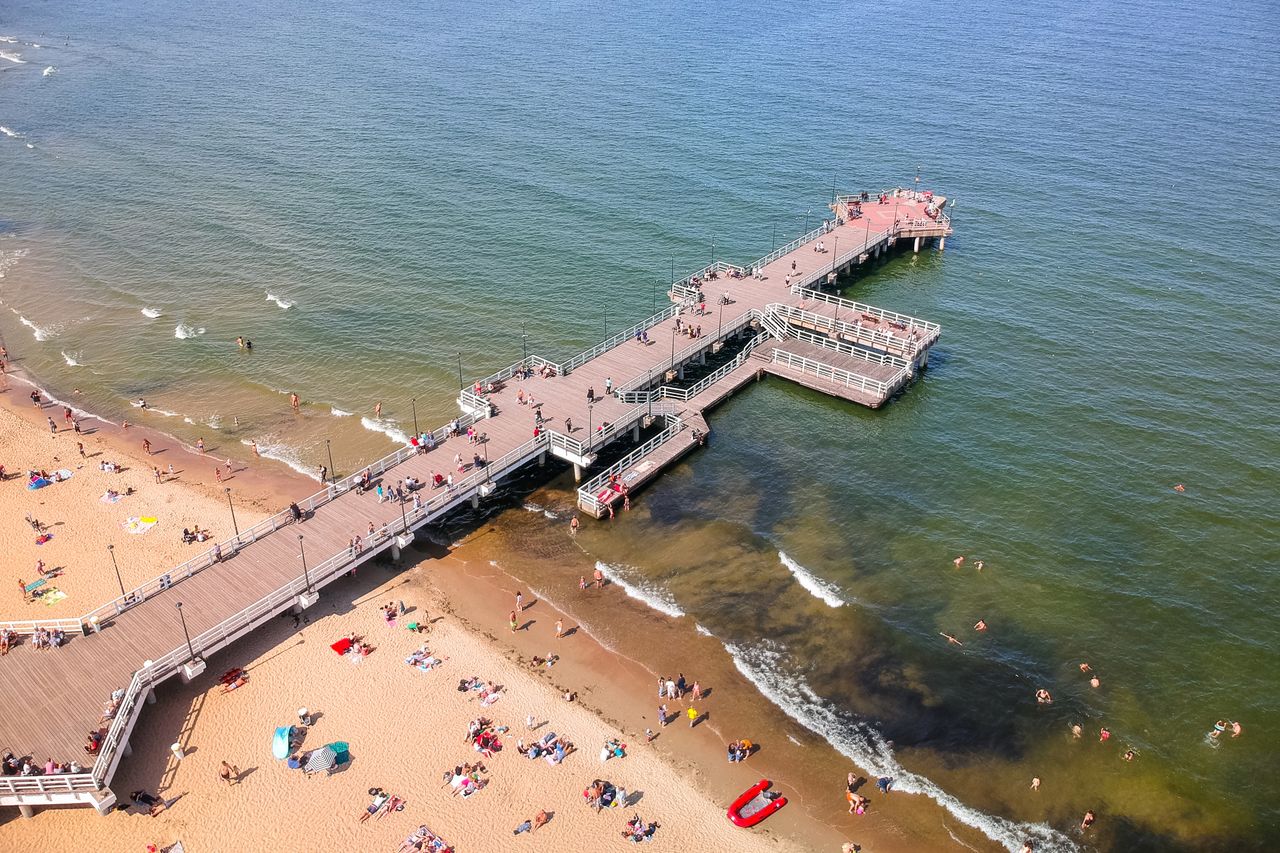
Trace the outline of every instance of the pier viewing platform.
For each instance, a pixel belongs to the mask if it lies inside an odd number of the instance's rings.
[[[0,695],[0,743],[37,759],[78,760],[83,771],[45,776],[0,776],[0,805],[20,807],[25,815],[41,805],[86,804],[105,812],[116,802],[109,785],[157,685],[175,676],[188,681],[202,676],[207,658],[282,612],[310,608],[326,585],[383,552],[398,558],[418,530],[466,504],[477,508],[504,477],[554,459],[573,466],[581,511],[598,518],[611,514],[664,469],[708,439],[707,412],[745,385],[770,374],[872,408],[881,407],[920,374],[941,331],[937,324],[824,293],[840,276],[901,245],[918,252],[929,240],[941,248],[952,232],[944,198],[906,189],[883,193],[836,196],[830,218],[813,231],[744,267],[718,262],[672,284],[669,307],[565,361],[532,355],[460,389],[460,417],[352,475],[328,484],[300,504],[302,520],[283,511],[184,564],[77,619],[0,622],[25,637],[39,627],[64,629],[70,638],[62,649],[38,655],[25,643],[0,661],[9,688]],[[405,500],[380,500],[369,485],[407,488]],[[87,755],[83,745],[92,731],[102,738],[97,751]]]

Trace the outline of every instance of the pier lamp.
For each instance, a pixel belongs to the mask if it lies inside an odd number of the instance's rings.
[[[180,619],[184,635],[188,648],[191,661],[196,661],[198,658],[194,650],[186,623],[184,614],[182,608],[182,602],[176,602],[176,606]]]
[[[719,306],[719,314],[717,330],[717,341],[720,338],[722,329],[723,310],[724,306],[724,300],[721,298]]]
[[[671,343],[671,365],[670,369],[674,370],[675,347],[676,331],[673,323]]]
[[[327,455],[328,455],[330,480],[332,482],[336,482],[336,473],[333,462],[330,439],[325,439]]]
[[[712,265],[714,268],[716,261],[716,242],[714,237],[711,244],[712,256]]]
[[[491,479],[489,471],[489,462],[487,450],[487,436],[482,445],[483,454],[486,477],[486,482],[491,482]]]
[[[407,533],[408,531],[407,517],[405,507],[405,502],[402,497],[398,499],[400,506],[402,517],[403,532]]]
[[[674,255],[671,258],[671,274],[670,278],[671,284],[671,288],[674,289],[675,280],[674,271]]]
[[[107,547],[116,575],[122,598],[127,595],[123,586],[116,559],[114,556],[114,544],[108,544]]]
[[[239,534],[238,526],[231,498],[231,487],[225,487],[224,490],[227,498],[235,535],[238,541]]]
[[[522,345],[523,355],[522,364],[527,365],[528,360],[527,343],[528,336],[524,325],[522,323]]]
[[[588,406],[588,414],[589,422],[587,450],[589,454],[593,441],[593,404],[589,403]]]
[[[607,312],[605,312],[602,317],[603,326],[604,330],[604,338],[601,340],[608,340]]]
[[[833,287],[835,283],[835,277],[838,254],[838,234],[833,239],[833,257],[831,270]]]
[[[416,411],[416,396],[411,399],[411,407],[413,416],[414,428],[414,432],[415,436],[420,435]]]
[[[304,535],[299,533],[297,537],[299,543],[300,555],[306,588],[306,592],[310,593],[312,589],[306,562],[305,556],[304,539]]]

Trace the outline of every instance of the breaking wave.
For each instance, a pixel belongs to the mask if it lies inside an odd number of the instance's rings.
[[[376,420],[366,417],[361,417],[361,424],[367,429],[385,434],[393,441],[402,445],[409,445],[409,437],[392,422],[384,420]]]
[[[629,597],[640,601],[653,609],[673,618],[680,618],[686,614],[678,606],[668,591],[643,580],[636,579],[630,580],[623,576],[621,568],[598,560],[594,566],[611,582],[616,584],[624,590]]]
[[[818,578],[783,552],[778,551],[779,558],[800,585],[816,598],[833,608],[841,607],[845,603],[839,594],[840,590],[833,584]]]
[[[144,307],[140,312],[149,319],[155,319],[163,315],[160,309],[148,307]]]
[[[177,339],[188,339],[205,334],[206,330],[204,327],[197,328],[185,323],[179,323],[175,328],[174,337]]]
[[[282,310],[286,310],[294,306],[297,302],[284,299],[269,292],[266,292],[266,300],[273,302]]]

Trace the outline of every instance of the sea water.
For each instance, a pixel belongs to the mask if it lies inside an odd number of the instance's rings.
[[[922,378],[880,412],[871,412],[774,380],[748,390],[713,415],[711,442],[638,496],[634,511],[585,545],[633,596],[722,640],[770,698],[860,762],[900,768],[957,815],[1068,827],[1095,807],[1114,849],[1268,849],[1280,840],[1277,566],[1276,271],[1280,263],[1271,208],[1280,191],[1271,8],[1266,3],[890,4],[784,8],[769,4],[484,7],[471,4],[46,4],[15,0],[0,26],[0,332],[18,366],[109,419],[126,416],[244,455],[249,440],[298,470],[314,472],[332,449],[339,474],[392,450],[402,434],[449,420],[458,384],[534,353],[564,357],[660,308],[668,280],[718,258],[743,263],[813,227],[832,193],[915,182],[953,197],[955,233],[944,253],[900,254],[851,281],[849,296],[942,323],[943,335]],[[1245,736],[1210,747],[1203,736],[1217,718],[1240,719]],[[130,411],[139,395],[176,417]],[[1102,682],[1092,690],[1077,666],[1087,660]],[[1033,702],[1040,686],[1056,697],[1047,709]]]

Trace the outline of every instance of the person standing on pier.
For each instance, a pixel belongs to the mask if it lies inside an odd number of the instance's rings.
[[[594,387],[592,386],[588,388],[586,393],[586,397],[589,404],[594,404],[595,400],[595,396]]]
[[[606,377],[605,384],[606,396],[609,396],[612,392],[613,382],[611,377]]]

